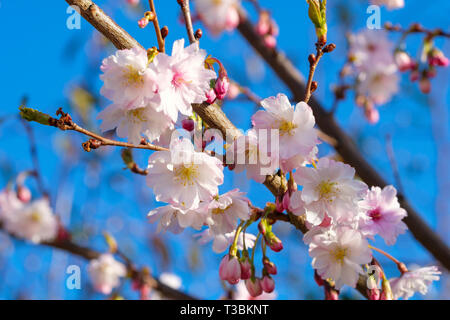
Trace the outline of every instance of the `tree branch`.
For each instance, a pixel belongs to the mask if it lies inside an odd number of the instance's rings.
[[[314,114],[317,124],[324,133],[336,140],[335,150],[341,155],[345,162],[354,167],[359,177],[370,186],[378,186],[383,187],[388,184],[380,175],[366,160],[360,152],[353,141],[340,127],[335,120],[333,116],[329,114],[313,95],[309,102]],[[262,39],[256,33],[252,24],[247,20],[245,16],[241,15],[240,23],[237,29],[250,44],[263,58],[291,91],[296,101],[301,101],[304,93],[306,89],[304,79],[301,74],[287,57],[282,53],[266,47]],[[401,205],[408,212],[408,216],[404,220],[410,230],[416,239],[446,268],[450,271],[450,251],[446,244],[439,237],[426,223],[412,207],[402,194],[398,193],[398,197]]]
[[[43,245],[61,250],[81,257],[87,260],[93,260],[99,258],[102,253],[87,247],[80,246],[70,240],[55,240],[41,243]],[[188,300],[195,300],[198,299],[168,286],[163,283],[158,279],[152,278],[153,289],[160,292],[164,295],[171,299]],[[0,229],[6,232],[10,236],[19,240],[22,240],[7,232],[2,228],[2,224],[0,222]],[[136,270],[130,270],[128,271],[136,272]],[[129,265],[127,269],[130,269]]]

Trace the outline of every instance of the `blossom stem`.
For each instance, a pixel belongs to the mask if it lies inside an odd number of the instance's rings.
[[[231,256],[235,256],[237,251],[237,243],[239,238],[239,234],[240,234],[243,228],[243,226],[245,223],[245,221],[241,221],[241,222],[237,228],[235,232],[234,239],[229,252]]]
[[[158,43],[159,51],[164,53],[165,51],[165,41],[163,37],[162,38],[161,30],[159,24],[158,17],[157,19],[157,14],[155,9],[154,0],[149,0],[149,3],[151,11],[154,13],[155,17],[152,21],[154,26],[155,31]]]
[[[391,260],[395,263],[402,274],[408,271],[405,265],[401,262],[395,258],[391,255],[384,251],[371,245],[368,245],[371,249],[376,251],[382,254]]]
[[[316,43],[316,55],[314,59],[310,60],[310,66],[307,84],[306,83],[306,88],[305,97],[303,101],[306,103],[308,103],[311,97],[312,93],[312,86],[315,70],[320,60],[324,53],[322,49],[323,48],[323,44]]]
[[[261,232],[258,232],[257,236],[254,243],[255,243],[252,251],[251,262],[252,267],[254,264],[254,257],[258,241],[261,235]]]

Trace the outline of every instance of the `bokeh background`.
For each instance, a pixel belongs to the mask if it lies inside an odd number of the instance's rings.
[[[148,265],[156,275],[167,271],[182,277],[182,291],[207,299],[219,299],[225,292],[218,276],[218,267],[222,255],[213,253],[210,245],[199,246],[193,238],[194,232],[188,229],[182,235],[156,234],[154,225],[147,223],[147,212],[158,206],[143,177],[124,170],[119,149],[105,147],[89,153],[82,151],[81,144],[86,138],[74,132],[62,132],[53,128],[32,124],[36,138],[40,165],[45,184],[51,194],[52,205],[77,242],[102,251],[108,250],[101,232],[108,231],[116,238],[122,250],[139,265]],[[66,25],[68,7],[65,1],[0,0],[0,188],[4,187],[18,172],[32,168],[29,145],[24,128],[18,117],[18,107],[23,96],[29,96],[29,106],[52,115],[61,106],[87,128],[98,131],[97,113],[109,103],[99,96],[99,67],[103,59],[115,50],[83,19],[80,30],[69,30]],[[350,94],[339,106],[337,116],[342,126],[353,136],[361,151],[387,180],[395,184],[393,172],[386,153],[386,136],[390,134],[405,193],[426,221],[449,243],[450,184],[449,93],[449,68],[439,70],[430,95],[424,95],[404,75],[401,82],[401,92],[389,103],[380,108],[381,121],[375,125],[368,124]],[[103,295],[94,292],[86,271],[87,262],[64,252],[15,240],[0,231],[0,299],[105,299]],[[263,97],[289,92],[236,31],[214,38],[205,31],[200,46],[225,63],[230,77]],[[326,107],[331,107],[333,99],[332,84],[337,82],[339,70],[345,62],[346,48],[345,33],[365,29],[368,4],[366,0],[337,0],[328,2],[329,40],[337,44],[337,49],[322,60],[315,75],[320,87],[315,94]],[[279,273],[275,278],[277,299],[323,299],[323,291],[315,284],[307,250],[301,240],[301,235],[290,224],[276,223],[276,232],[283,241],[285,250],[269,254],[278,267]],[[279,47],[288,54],[302,72],[307,73],[307,57],[314,49],[315,33],[306,15],[306,1],[267,1],[259,1],[263,7],[270,9],[280,28]],[[413,22],[420,22],[428,28],[441,27],[448,31],[450,2],[446,0],[406,0],[406,8],[393,11],[381,10],[381,23],[389,21],[407,26]],[[144,11],[130,9],[124,0],[98,0],[98,4],[145,47],[157,45],[153,28],[139,29],[136,21]],[[386,250],[407,264],[430,265],[436,262],[410,235],[401,235],[394,247],[386,247],[382,241],[376,241],[375,245]],[[247,180],[244,175],[226,171],[226,178],[221,193],[237,187],[246,192],[254,205],[261,206],[273,199],[265,187]],[[166,41],[168,49],[173,41],[186,36],[176,1],[155,0],[161,25],[169,25],[170,33]],[[239,128],[247,129],[257,106],[241,98],[224,103],[224,111]],[[82,270],[82,290],[68,290],[65,285],[67,265],[78,264]],[[425,298],[450,299],[450,282],[445,274]],[[390,278],[398,275],[395,265],[382,256],[378,256]],[[412,35],[408,41],[408,51],[415,53],[420,48],[422,37]],[[126,298],[139,298],[125,281],[119,292]],[[136,162],[144,167],[150,151],[134,152]],[[450,56],[450,42],[441,40],[436,44]],[[353,289],[343,291],[345,297],[357,299],[361,297]],[[321,155],[334,154],[324,143],[320,149]],[[243,1],[254,21],[256,14],[247,1]],[[27,185],[39,196],[34,180]],[[141,0],[147,11],[148,1]],[[393,42],[399,37],[391,34]],[[202,27],[198,21],[193,27]]]

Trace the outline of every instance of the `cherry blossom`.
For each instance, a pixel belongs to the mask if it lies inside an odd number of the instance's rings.
[[[245,193],[241,192],[237,189],[234,189],[222,195],[214,197],[208,205],[208,217],[207,222],[212,232],[216,234],[223,234],[232,232],[236,227],[238,219],[247,220],[250,218],[249,202],[247,198],[244,197]]]
[[[355,288],[360,274],[363,274],[362,264],[366,264],[370,262],[372,258],[368,243],[358,231],[345,227],[337,228],[335,232],[328,232],[324,234],[320,233],[312,237],[311,243],[309,246],[309,253],[312,258],[312,266],[316,269],[318,274],[324,279],[331,278],[335,283],[335,287],[339,290],[344,284]]]
[[[364,197],[367,192],[367,185],[360,181],[354,179],[355,170],[349,165],[326,158],[320,158],[316,165],[316,168],[308,167],[300,167],[294,174],[294,178],[296,183],[303,186],[303,190],[294,197],[300,196],[304,204],[303,208],[307,219],[312,224],[317,225],[322,222],[326,214],[337,221],[344,219],[351,219],[357,207],[356,203]],[[300,203],[298,199],[290,199],[299,204],[300,208]],[[300,214],[303,209],[298,209],[301,211],[293,211]]]
[[[275,291],[274,291],[270,293],[262,292],[263,293],[256,297],[253,297],[250,295],[246,286],[246,282],[244,281],[240,281],[235,287],[236,289],[233,294],[233,299],[236,300],[275,300],[277,296],[277,292]]]
[[[165,131],[175,128],[174,127],[171,119],[162,112],[157,112],[153,107],[149,106],[127,110],[116,104],[112,104],[98,114],[98,119],[104,120],[99,128],[103,131],[106,131],[116,129],[117,135],[122,138],[128,138],[128,142],[138,145],[140,144],[142,138],[144,138],[151,142],[158,140]]]
[[[358,95],[364,96],[372,102],[379,105],[389,102],[394,94],[397,93],[399,84],[399,79],[397,66],[393,63],[384,65],[380,63],[375,65],[369,69],[369,68],[358,75],[356,91]]]
[[[397,191],[393,186],[387,186],[384,188],[374,187],[369,191],[364,200],[360,202],[360,206],[366,210],[367,210],[364,216],[360,221],[360,230],[367,236],[372,237],[377,234],[381,236],[388,245],[393,245],[396,241],[398,235],[406,232],[407,227],[403,221],[401,220],[407,216],[407,211],[401,208],[396,195]]]
[[[387,37],[387,32],[380,30],[370,30],[366,29],[358,33],[350,35],[349,42],[350,40],[350,45],[349,54],[353,63],[358,69],[358,71],[365,71],[372,68],[374,66],[379,64],[384,65],[389,65],[393,63],[393,44]]]
[[[104,59],[101,69],[104,73],[100,77],[104,84],[100,91],[102,95],[111,100],[117,105],[127,110],[146,107],[149,103],[159,103],[159,97],[155,94],[157,91],[156,74],[152,69],[148,68],[148,59],[146,50],[139,48],[117,50],[116,54]]]
[[[223,258],[220,264],[219,269],[219,275],[222,280],[227,281],[231,284],[237,284],[239,281],[241,277],[241,267],[239,262],[236,256],[231,256],[227,253]]]
[[[148,186],[153,189],[157,201],[164,201],[176,206],[180,210],[188,210],[197,209],[201,201],[209,201],[214,196],[218,194],[218,186],[222,184],[224,179],[223,170],[223,166],[220,160],[205,153],[194,151],[194,147],[190,141],[185,139],[171,141],[170,151],[161,151],[153,153],[149,159],[147,181]]]
[[[198,15],[208,29],[214,34],[218,34],[224,31],[230,31],[236,28],[239,23],[239,16],[237,8],[240,4],[240,0],[223,0],[219,1],[215,0],[195,0],[195,5]]]
[[[174,42],[171,56],[160,52],[149,66],[158,77],[158,94],[160,101],[156,108],[157,111],[162,111],[171,118],[173,122],[177,121],[179,112],[187,116],[192,116],[192,103],[203,103],[206,99],[205,94],[210,90],[210,81],[216,78],[216,73],[212,70],[205,68],[204,63],[206,56],[206,51],[198,48],[198,43],[194,43],[185,48],[183,38]]]
[[[294,108],[290,103],[286,95],[280,93],[275,97],[270,97],[261,101],[261,104],[265,110],[257,111],[252,117],[252,122],[255,129],[279,129],[279,155],[281,159],[289,159],[295,156],[300,156],[304,158],[308,158],[318,142],[317,133],[314,128],[315,120],[311,108],[304,102],[300,102]]]
[[[2,219],[4,224],[4,228],[9,232],[21,238],[26,239],[34,243],[40,243],[44,241],[52,240],[57,236],[58,228],[58,221],[51,208],[47,198],[40,198],[42,199],[35,200],[23,206],[17,206],[14,199],[8,203],[8,207],[13,210],[6,214],[2,215]]]
[[[125,265],[115,260],[112,254],[106,253],[101,255],[97,259],[91,260],[88,266],[88,270],[95,289],[102,293],[106,295],[111,293],[113,289],[119,286],[121,277],[125,277],[127,271]]]
[[[413,269],[403,274],[398,278],[389,279],[394,299],[404,298],[405,300],[411,298],[416,292],[420,292],[423,296],[427,293],[429,287],[433,281],[439,281],[441,273],[436,266],[424,267],[420,268],[417,266],[410,268]]]
[[[175,234],[181,233],[186,227],[191,227],[199,231],[205,223],[206,219],[207,211],[207,207],[205,206],[200,207],[194,210],[186,210],[170,205],[162,206],[150,211],[148,214],[149,220],[152,223],[158,221],[157,232],[160,232],[162,230],[171,232]]]
[[[248,178],[260,183],[264,182],[266,175],[275,173],[278,166],[278,145],[272,141],[269,147],[267,136],[268,131],[265,129],[260,130],[252,129],[247,132],[247,134],[239,137],[227,148],[226,155],[227,163],[231,163],[235,172],[241,172],[245,170]],[[264,133],[262,135],[258,135],[259,131]]]

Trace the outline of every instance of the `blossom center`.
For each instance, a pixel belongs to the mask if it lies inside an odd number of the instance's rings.
[[[33,222],[37,223],[41,221],[41,217],[39,213],[40,212],[34,211],[33,211],[30,216],[30,220]]]
[[[371,220],[377,221],[381,219],[382,217],[381,211],[380,208],[376,208],[374,209],[369,211],[369,216],[373,219]]]
[[[174,170],[175,176],[177,180],[181,182],[184,186],[189,185],[187,184],[192,185],[194,184],[194,180],[198,177],[199,170],[197,165],[192,164],[188,166],[186,166],[182,165]]]
[[[185,84],[189,83],[183,78],[183,74],[180,72],[175,72],[172,79],[172,85],[177,88],[178,88],[184,84]]]
[[[322,181],[317,187],[317,191],[319,192],[320,196],[320,198],[330,200],[328,201],[332,201],[332,199],[331,199],[336,193],[337,192],[336,187],[337,183],[335,182],[331,182],[328,180],[326,181]]]
[[[332,255],[335,261],[341,264],[342,264],[344,259],[347,255],[348,250],[349,249],[345,248],[338,247],[332,251]]]
[[[138,108],[128,111],[128,116],[129,120],[135,123],[140,122],[144,122],[148,120],[145,115],[144,110],[145,112],[145,108]]]
[[[144,81],[143,77],[138,70],[131,65],[127,65],[125,70],[123,70],[125,79],[127,84],[132,85],[136,87],[138,87],[142,85]]]
[[[279,128],[281,136],[282,135],[287,134],[292,136],[295,133],[292,131],[298,127],[297,125],[290,121],[283,121],[280,126]]]
[[[219,208],[216,208],[212,210],[212,214],[216,214],[219,215],[224,213],[231,205],[227,206],[227,207],[223,209]]]

